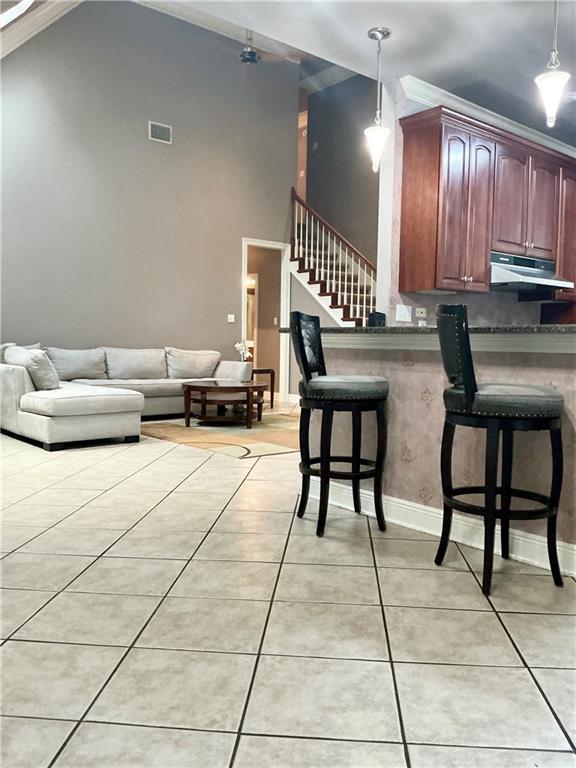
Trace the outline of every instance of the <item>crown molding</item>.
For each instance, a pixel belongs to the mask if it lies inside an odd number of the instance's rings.
[[[456,95],[413,76],[405,76],[399,79],[405,99],[422,105],[427,108],[439,106],[443,106],[455,111],[473,118],[479,121],[512,133],[539,144],[565,155],[576,158],[576,147],[567,144],[552,137],[502,116],[492,111],[468,101]]]
[[[7,27],[0,35],[0,58],[4,58],[37,34],[59,19],[74,8],[79,5],[82,0],[61,0],[57,2],[46,2],[36,9],[27,13]]]

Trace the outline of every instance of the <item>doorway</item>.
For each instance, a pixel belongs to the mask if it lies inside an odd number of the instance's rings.
[[[243,239],[243,276],[242,325],[243,337],[249,347],[254,368],[274,369],[276,382],[275,402],[280,402],[287,391],[285,386],[287,345],[288,339],[286,334],[280,334],[280,327],[288,324],[288,302],[286,293],[289,276],[288,270],[289,244],[249,239]],[[254,378],[263,383],[270,383],[269,375],[260,376]]]

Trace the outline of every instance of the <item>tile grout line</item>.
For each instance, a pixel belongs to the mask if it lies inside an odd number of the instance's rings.
[[[35,489],[29,496],[26,496],[19,500],[3,506],[5,510],[23,501],[29,500],[36,494],[44,490],[52,489],[57,483],[65,481],[81,473],[115,457],[133,447],[133,444],[123,444],[116,452],[99,459],[92,464],[63,477],[48,483],[47,485],[39,489]],[[35,466],[40,466],[48,463],[53,460],[61,458],[65,453],[58,455],[53,455],[47,461]],[[162,454],[159,458],[169,453],[174,449],[170,449]],[[72,490],[100,490],[98,489],[69,489]],[[135,473],[131,473],[125,479],[132,476]],[[104,489],[101,493],[105,493],[108,489]],[[75,449],[79,452],[83,449]],[[146,465],[140,469],[146,468],[147,464]],[[18,471],[16,475],[21,474]],[[124,480],[118,481],[123,482]]]
[[[163,454],[150,462],[147,462],[144,466],[140,468],[109,488],[101,490],[93,499],[83,504],[60,520],[45,528],[41,533],[37,534],[27,541],[7,552],[2,553],[1,559],[3,559],[7,556],[13,554],[37,538],[58,525],[62,522],[86,507],[91,503],[119,485],[153,464],[156,461],[162,458],[173,450],[175,448],[163,453]],[[96,466],[112,457],[106,457],[96,462],[91,466]],[[32,496],[44,490],[49,490],[52,486],[51,484],[44,488],[34,492]],[[63,479],[68,479],[83,471],[85,471],[81,469]],[[126,445],[122,450],[118,451],[116,455],[132,447],[131,445]],[[59,506],[67,506],[65,505],[45,505],[48,506],[54,506],[56,509]],[[22,527],[43,527],[41,526],[19,526]],[[126,530],[124,529],[105,529],[108,530]],[[70,489],[73,490],[85,490],[83,489]],[[14,505],[8,505],[6,509]],[[99,490],[97,489],[85,489],[88,490]],[[8,527],[9,527],[15,524],[9,524]]]
[[[492,610],[522,662],[524,668],[529,674],[534,684],[544,700],[568,743],[573,753],[576,753],[576,746],[555,710],[526,660],[494,605],[490,596],[485,596]],[[480,589],[481,583],[476,573],[472,571]],[[464,558],[467,562],[465,554],[461,551],[460,546],[457,544],[459,550]]]
[[[289,545],[297,507],[299,499],[298,493],[294,505],[291,523],[287,534],[284,548],[276,577],[270,598],[268,611],[265,620],[260,641],[258,648],[250,682],[246,694],[246,698],[238,726],[236,739],[234,745],[229,764],[229,768],[233,768],[237,755],[243,727],[247,713],[250,700],[257,673],[268,626],[275,599],[277,589],[282,571],[285,555]]]
[[[330,661],[355,661],[382,664],[389,664],[389,658],[338,656],[326,656],[314,654],[304,654],[271,652],[262,652],[260,656],[277,658],[314,659]],[[172,651],[180,653],[217,654],[245,656],[258,656],[257,651],[236,651],[207,648],[143,645],[136,645],[137,650],[152,651]],[[478,664],[442,661],[442,662],[427,661],[395,660],[394,665],[429,666],[451,666],[498,670],[503,669],[521,669],[523,664]],[[128,649],[131,645],[127,643],[111,643],[55,640],[25,637],[11,638],[11,643],[28,643],[88,647],[102,647]],[[534,667],[538,669],[561,671],[573,671],[574,667]],[[167,595],[165,599],[176,599],[172,597]],[[292,604],[300,604],[296,601],[291,601]],[[206,598],[187,598],[202,600]],[[149,596],[159,598],[162,596]],[[380,606],[369,606],[377,608]]]
[[[409,746],[426,746],[456,749],[480,749],[492,751],[524,752],[528,754],[536,753],[559,754],[573,754],[570,750],[543,748],[537,749],[522,747],[492,746],[444,743],[420,742],[415,741],[409,742]],[[183,726],[153,725],[140,723],[131,723],[118,721],[92,720],[87,718],[82,722],[93,725],[110,725],[119,727],[174,731],[196,732],[213,734],[217,733],[231,735],[236,735],[236,730],[223,730],[195,728]],[[401,742],[386,740],[354,739],[323,736],[323,737],[269,733],[263,734],[246,731],[241,735],[259,738],[276,738],[289,740],[341,742],[359,744],[387,744],[400,746]],[[2,714],[0,718],[11,719],[26,719],[74,724],[76,720],[64,718]]]
[[[198,550],[211,532],[214,526],[226,510],[231,501],[247,479],[253,468],[252,466],[237,489],[225,505],[199,543],[178,573],[154,609],[132,641],[113,668],[87,707],[53,757],[46,768],[52,768],[80,726],[87,718],[88,714],[126,659],[129,653],[134,649],[137,642],[160,608],[164,603],[170,592],[190,563]],[[213,453],[199,466],[203,466],[213,457]],[[201,467],[197,467],[188,477],[189,477]],[[167,496],[175,490],[173,489]],[[186,477],[182,482],[186,481]]]
[[[374,573],[379,597],[379,601],[385,637],[388,651],[389,661],[397,713],[405,760],[407,768],[411,768],[411,761],[408,746],[403,716],[401,707],[399,690],[393,657],[389,631],[381,588],[374,542],[369,522],[368,526],[373,562]]]
[[[4,645],[7,641],[50,603],[63,592],[77,579],[82,575],[93,565],[101,559],[107,551],[119,541],[143,519],[155,509],[172,492],[169,492],[161,499],[129,528],[124,530],[122,534],[99,555],[95,557],[90,563],[61,588],[55,592],[52,597],[16,628],[4,639],[0,643],[0,647]],[[174,445],[174,448],[151,461],[128,477],[132,477],[158,460],[178,447]],[[105,490],[95,498],[97,498],[120,485],[124,480],[110,488]],[[186,477],[189,477],[207,462],[212,457],[209,457]],[[81,555],[64,555],[61,557],[86,557]],[[90,502],[87,503],[71,514],[72,515],[89,504]],[[50,590],[29,590],[32,591],[52,591]],[[55,523],[51,528],[59,524]],[[66,516],[64,520],[70,516]]]

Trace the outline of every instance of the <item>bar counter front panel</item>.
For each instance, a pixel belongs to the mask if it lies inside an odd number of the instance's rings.
[[[389,435],[384,477],[384,495],[421,504],[438,510],[442,508],[439,459],[444,413],[442,394],[447,384],[441,360],[436,329],[426,328],[342,329],[329,328],[322,330],[327,372],[337,374],[368,374],[385,376],[391,382],[388,409]],[[564,394],[566,407],[562,425],[564,448],[564,481],[558,521],[558,540],[576,543],[576,326],[531,326],[524,328],[487,328],[471,329],[471,339],[478,382],[521,383],[551,387]],[[551,471],[549,438],[547,433],[518,433],[516,437],[513,486],[548,493]],[[484,449],[484,430],[457,428],[454,455],[454,480],[456,485],[483,485]],[[349,454],[351,430],[346,414],[335,414],[332,453]],[[363,453],[368,457],[375,452],[375,425],[369,413],[363,416]],[[540,534],[545,533],[545,521],[511,523],[518,528]],[[312,423],[312,447],[319,448],[319,420],[316,416]]]

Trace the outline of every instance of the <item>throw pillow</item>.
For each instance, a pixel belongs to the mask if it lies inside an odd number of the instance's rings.
[[[58,374],[47,355],[46,352],[40,349],[27,349],[23,347],[15,346],[11,346],[5,349],[5,362],[10,365],[22,366],[26,368],[31,378],[34,385],[37,390],[50,390],[59,388],[59,381]]]
[[[66,381],[79,378],[86,379],[106,379],[106,359],[104,350],[100,348],[88,349],[67,349],[47,347],[46,351],[58,374],[60,379]]]
[[[210,378],[212,377],[221,357],[220,353],[216,351],[206,350],[183,350],[170,347],[166,347],[166,355],[168,374],[169,378],[187,378],[191,379]]]
[[[109,379],[163,379],[167,377],[166,366],[166,357],[164,349],[142,349],[114,348],[104,347],[108,375]]]
[[[0,343],[0,363],[5,362],[4,355],[5,355],[5,351],[8,347],[15,346],[16,346],[14,342],[8,342],[4,343]]]

